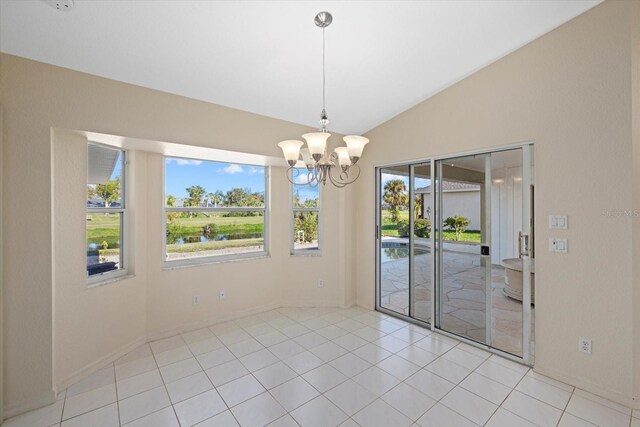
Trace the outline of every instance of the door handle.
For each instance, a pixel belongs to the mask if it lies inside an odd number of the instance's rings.
[[[521,255],[524,256],[529,256],[529,235],[525,234],[521,234]]]

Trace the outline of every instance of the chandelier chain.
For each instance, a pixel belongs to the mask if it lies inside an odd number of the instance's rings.
[[[325,55],[326,57],[325,50],[325,27],[322,28],[323,42],[322,67],[323,69],[322,79],[323,91],[323,112],[326,111],[326,104],[325,106],[326,98],[326,78]]]

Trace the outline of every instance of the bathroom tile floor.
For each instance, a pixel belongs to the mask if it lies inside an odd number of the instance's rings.
[[[61,393],[56,403],[6,421],[4,427],[72,427],[150,426],[157,427],[186,426],[362,426],[366,427],[407,426],[563,426],[640,427],[640,412],[625,407],[540,375],[524,366],[460,342],[380,313],[359,308],[340,309],[320,308],[281,308],[145,344]]]

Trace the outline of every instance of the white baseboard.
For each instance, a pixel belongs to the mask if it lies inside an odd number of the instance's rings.
[[[587,380],[566,375],[551,368],[542,367],[534,365],[533,370],[538,373],[588,392],[611,401],[633,409],[640,409],[640,400],[622,394],[617,391],[604,387]]]
[[[122,347],[98,359],[78,370],[66,378],[59,380],[54,386],[54,391],[57,393],[82,380],[128,353],[148,341],[145,335],[134,340]]]
[[[309,308],[313,308],[317,307],[322,308],[336,307],[343,308],[348,308],[341,302],[326,300],[328,301],[312,301],[314,302],[306,301],[286,301],[281,303],[281,307],[292,307]]]
[[[19,403],[4,407],[4,414],[3,412],[4,419],[8,419],[32,410],[47,406],[51,404],[56,402],[56,393],[52,390],[34,399],[30,399],[27,401],[19,402]]]
[[[373,304],[368,304],[358,303],[358,301],[355,305],[362,308],[369,310],[374,310],[375,308]]]

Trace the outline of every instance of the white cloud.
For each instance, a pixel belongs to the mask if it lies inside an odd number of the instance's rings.
[[[230,174],[234,174],[244,172],[243,167],[237,164],[230,164],[221,170],[225,173]]]
[[[252,167],[249,169],[249,173],[252,174],[264,174],[264,168],[254,167]]]
[[[308,174],[305,172],[301,172],[296,176],[294,172],[294,175],[293,180],[295,184],[307,184],[308,182]]]
[[[192,165],[197,166],[201,164],[203,162],[200,160],[185,159],[179,158],[168,158],[166,161],[167,164],[173,163],[171,162],[175,161],[178,165],[182,166],[187,165]]]

